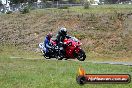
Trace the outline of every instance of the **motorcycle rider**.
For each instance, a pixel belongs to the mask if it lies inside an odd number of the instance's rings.
[[[56,38],[57,45],[60,46],[63,42],[65,38],[71,38],[71,36],[67,35],[67,29],[63,27],[61,28],[59,29],[61,30],[59,30],[57,35]]]
[[[65,38],[71,38],[71,36],[67,35],[67,29],[62,27],[63,28],[59,28],[61,29],[59,30],[57,35],[56,38],[56,43],[58,47],[58,48],[62,48],[61,52],[58,53],[60,53],[64,55],[65,55],[65,51],[64,47],[65,49],[65,44],[63,42]]]
[[[49,56],[50,52],[49,54],[49,49],[52,49],[52,46],[50,40],[52,37],[52,33],[50,33],[52,32],[48,33],[44,40],[45,53],[46,56]]]

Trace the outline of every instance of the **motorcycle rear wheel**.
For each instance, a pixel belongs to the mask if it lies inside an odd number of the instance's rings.
[[[43,55],[45,58],[46,59],[51,59],[50,55],[48,56],[47,57],[45,52]]]
[[[51,59],[51,58],[44,55],[42,55],[46,58],[44,59]]]
[[[57,61],[58,60],[62,60],[64,58],[60,56],[56,56]]]

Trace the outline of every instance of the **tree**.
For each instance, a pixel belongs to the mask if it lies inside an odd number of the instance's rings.
[[[119,0],[104,0],[105,3],[114,4]]]
[[[0,0],[0,7],[2,5],[2,1]]]
[[[10,0],[12,4],[16,4],[26,2],[26,0]]]
[[[84,9],[89,9],[90,3],[90,1],[86,0],[84,0],[83,4],[84,2]]]
[[[82,1],[80,0],[69,0],[70,3],[80,3]]]
[[[36,2],[38,0],[10,0],[12,4],[24,3],[29,2]]]

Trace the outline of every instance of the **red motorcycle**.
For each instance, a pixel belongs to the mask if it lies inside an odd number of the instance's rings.
[[[62,46],[63,47],[60,47],[59,51],[57,56],[59,57],[56,59],[61,60],[64,58],[69,59],[70,58],[74,58],[75,59],[76,58],[80,61],[84,61],[86,57],[85,52],[80,48],[82,47],[80,47],[82,43],[80,43],[80,42],[77,38],[73,37],[72,37],[68,39],[64,39]],[[52,46],[56,46],[56,41],[52,40],[51,39],[51,43],[54,45]]]

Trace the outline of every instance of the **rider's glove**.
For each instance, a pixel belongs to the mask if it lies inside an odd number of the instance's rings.
[[[63,42],[60,42],[60,44],[63,44]]]

